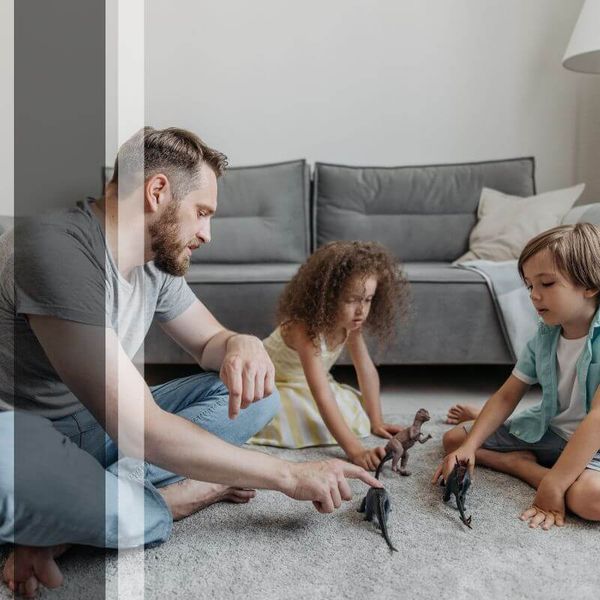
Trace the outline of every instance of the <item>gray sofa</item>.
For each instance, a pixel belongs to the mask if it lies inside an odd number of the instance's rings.
[[[254,167],[229,169],[219,184],[217,215],[213,218],[211,242],[195,251],[186,277],[191,288],[222,323],[233,330],[265,337],[273,327],[277,299],[284,287],[311,252],[310,224],[310,171],[304,160]],[[149,331],[144,350],[146,363],[192,363],[193,359],[165,336],[155,322]]]
[[[276,300],[287,281],[314,248],[335,239],[377,240],[388,246],[402,262],[412,288],[412,303],[409,321],[398,325],[397,340],[378,361],[382,364],[503,364],[513,362],[484,279],[472,272],[451,267],[451,263],[468,249],[468,236],[475,223],[480,190],[484,185],[512,195],[528,196],[535,193],[534,160],[530,158],[466,164],[391,168],[365,168],[316,163],[310,193],[308,165],[303,161],[228,170],[219,187],[219,209],[213,221],[212,243],[195,251],[187,278],[193,290],[226,327],[264,337],[273,329]],[[148,335],[144,357],[147,363],[187,363],[193,361],[154,325]]]
[[[451,263],[467,250],[469,234],[474,225],[481,188],[485,186],[513,195],[527,196],[535,193],[535,166],[533,157],[465,164],[388,168],[356,167],[316,163],[312,180],[305,160],[229,170],[219,184],[219,207],[213,222],[211,243],[195,251],[187,278],[192,289],[225,326],[264,337],[273,329],[276,301],[284,286],[315,247],[337,239],[377,240],[387,245],[402,262],[413,292],[409,322],[399,323],[397,339],[383,356],[377,356],[379,364],[510,364],[514,358],[505,339],[486,282],[475,272],[453,268]],[[170,341],[154,323],[145,342],[146,363],[191,363],[193,359]],[[600,223],[600,204],[573,208],[564,222],[589,221]],[[0,231],[12,225],[12,219],[0,216]]]

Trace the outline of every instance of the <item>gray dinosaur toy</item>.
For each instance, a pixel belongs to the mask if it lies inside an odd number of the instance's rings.
[[[371,487],[362,501],[358,512],[365,513],[364,520],[371,522],[376,518],[380,529],[385,540],[391,550],[397,552],[397,550],[393,545],[389,537],[387,529],[387,522],[391,506],[389,496],[384,488],[377,488]]]
[[[471,478],[469,472],[469,460],[460,462],[456,456],[456,463],[446,482],[443,497],[443,502],[448,502],[453,494],[456,500],[456,504],[460,514],[460,519],[468,528],[472,529],[471,522],[473,517],[469,516],[468,519],[465,514],[465,498],[471,484]]]
[[[379,475],[385,462],[392,459],[392,471],[397,472],[404,476],[408,476],[412,473],[405,468],[409,457],[408,449],[412,447],[418,440],[421,445],[433,437],[429,434],[426,437],[421,431],[421,427],[423,423],[430,420],[430,415],[426,409],[421,408],[417,412],[412,425],[401,430],[389,441],[385,448],[386,452],[376,471],[375,477],[379,480]],[[398,462],[400,462],[400,467],[398,470]]]

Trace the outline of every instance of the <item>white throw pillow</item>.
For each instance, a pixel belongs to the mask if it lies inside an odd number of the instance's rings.
[[[478,210],[478,222],[470,233],[469,251],[454,262],[455,264],[471,260],[481,259],[495,261],[501,261],[517,259],[526,243],[541,232],[561,224],[563,218],[583,192],[586,184],[580,184],[570,188],[548,192],[529,197],[512,196],[487,188],[482,189]]]

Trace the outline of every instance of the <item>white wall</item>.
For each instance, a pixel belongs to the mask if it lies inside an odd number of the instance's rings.
[[[570,73],[560,63],[583,0],[304,0],[300,2],[277,0],[150,0],[146,6],[146,57],[147,123],[157,126],[179,125],[196,131],[210,144],[226,152],[234,166],[299,158],[352,164],[389,165],[440,163],[535,155],[539,191],[587,181],[586,200],[600,200],[600,177],[594,164],[600,153],[600,77]]]
[[[0,215],[14,215],[14,101],[14,7],[13,0],[0,0],[0,136]]]

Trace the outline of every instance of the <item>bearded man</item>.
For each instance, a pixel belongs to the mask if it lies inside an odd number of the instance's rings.
[[[119,149],[113,177],[100,200],[85,202],[73,210],[27,220],[0,238],[0,541],[15,545],[4,567],[4,581],[16,592],[32,596],[40,585],[59,587],[63,579],[55,559],[71,544],[124,548],[167,541],[173,522],[218,501],[248,502],[259,488],[277,490],[295,499],[313,502],[319,512],[331,512],[352,496],[346,477],[358,478],[378,488],[382,485],[361,468],[338,461],[293,463],[239,447],[267,424],[279,409],[273,367],[259,339],[229,331],[219,323],[189,288],[184,278],[193,249],[210,241],[210,221],[217,208],[217,179],[226,167],[226,158],[188,131],[175,128],[160,130],[145,127]],[[153,319],[196,360],[205,372],[149,388],[133,362]]]

